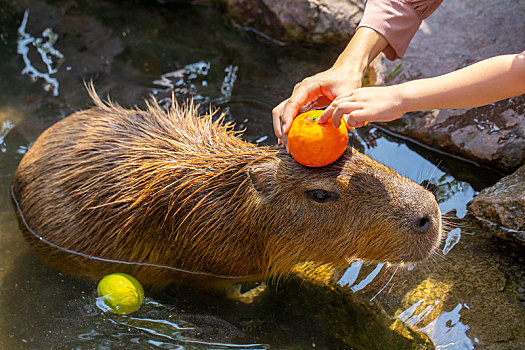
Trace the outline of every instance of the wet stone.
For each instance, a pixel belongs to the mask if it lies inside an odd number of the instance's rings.
[[[231,0],[222,0],[226,5],[227,11],[234,21],[243,26],[252,28],[274,39],[287,42],[318,43],[338,42],[347,41],[351,38],[361,18],[364,7],[364,0],[351,1],[339,0],[298,0],[286,1],[274,0],[253,1]]]
[[[467,207],[477,223],[493,234],[499,237],[525,245],[525,229],[525,164],[512,174],[503,178],[496,184],[483,190],[469,203]]]

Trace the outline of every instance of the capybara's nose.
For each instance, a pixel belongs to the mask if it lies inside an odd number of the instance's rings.
[[[420,234],[424,234],[430,232],[434,227],[434,221],[430,215],[417,215],[412,221],[412,229],[414,233]]]

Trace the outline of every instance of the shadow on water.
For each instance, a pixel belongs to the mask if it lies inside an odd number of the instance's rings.
[[[243,137],[249,142],[272,145],[276,142],[271,121],[271,109],[286,96],[297,81],[329,66],[337,54],[337,48],[282,46],[234,27],[218,6],[208,4],[194,5],[179,2],[103,1],[29,1],[16,2],[0,0],[0,142],[0,223],[0,332],[0,348],[71,348],[256,349],[261,348],[294,349],[315,348],[326,349],[422,349],[435,347],[448,348],[458,341],[468,350],[476,343],[478,335],[497,331],[511,339],[523,316],[509,312],[508,323],[496,324],[483,315],[503,313],[517,308],[497,308],[499,304],[515,306],[517,299],[497,291],[521,287],[521,270],[512,266],[523,266],[523,260],[504,252],[491,250],[491,238],[477,236],[462,226],[450,232],[444,247],[445,258],[419,265],[396,269],[387,265],[372,265],[356,262],[337,279],[340,283],[327,286],[297,278],[279,281],[251,305],[240,304],[213,293],[174,286],[167,293],[146,293],[146,302],[137,313],[127,316],[105,314],[95,306],[95,284],[60,275],[42,264],[29,250],[17,228],[9,197],[9,187],[20,159],[42,131],[71,112],[91,106],[82,82],[93,80],[100,96],[109,95],[124,106],[143,105],[143,99],[152,95],[162,102],[174,93],[179,101],[191,98],[200,103],[202,111],[219,107],[226,115],[226,120],[235,122],[237,130],[246,129]],[[389,135],[373,126],[351,132],[353,147],[417,182],[430,181],[442,212],[449,213],[463,224],[466,204],[480,190],[496,181],[500,175]],[[48,80],[34,71],[48,73]]]
[[[278,286],[272,286],[252,304],[245,304],[227,299],[222,294],[180,286],[172,286],[166,293],[147,292],[148,296],[139,311],[127,316],[106,314],[96,306],[96,285],[60,274],[46,266],[29,251],[19,257],[12,268],[3,278],[0,323],[4,336],[0,343],[3,348],[46,348],[56,347],[73,348],[116,348],[121,347],[142,348],[148,346],[167,349],[183,348],[188,349],[256,349],[277,348],[301,349],[314,347],[324,349],[366,348],[379,349],[385,346],[391,349],[429,348],[424,340],[415,334],[416,341],[408,339],[389,329],[385,320],[373,315],[365,304],[358,304],[346,295],[326,287],[304,282],[296,278],[285,281]]]

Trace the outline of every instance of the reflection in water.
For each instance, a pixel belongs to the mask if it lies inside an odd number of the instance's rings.
[[[385,265],[381,263],[376,266],[372,272],[365,276],[358,284],[354,285],[355,281],[356,282],[360,272],[363,265],[363,261],[354,261],[351,265],[345,272],[342,276],[337,283],[341,286],[345,287],[349,287],[352,292],[356,292],[361,290],[371,283],[376,277]],[[370,300],[371,301],[377,297],[388,285],[391,282],[400,266],[398,266],[394,271],[388,281],[384,285]]]
[[[378,264],[371,273],[366,276],[360,283],[356,285],[351,287],[351,290],[354,292],[361,290],[374,280],[374,279],[378,274],[384,265],[385,264]]]
[[[448,233],[443,250],[443,254],[446,255],[450,252],[453,247],[458,243],[461,237],[461,228],[456,228],[448,232]]]
[[[220,88],[221,96],[213,98],[201,90],[208,87],[208,77],[211,67],[211,62],[201,61],[195,63],[186,65],[184,68],[171,72],[166,73],[161,75],[160,79],[154,80],[153,84],[161,87],[153,89],[153,94],[156,95],[160,105],[167,105],[171,104],[171,92],[175,97],[190,98],[200,105],[204,106],[208,104],[217,105],[228,103],[231,98],[234,85],[237,78],[238,66],[232,65],[227,66],[224,70],[224,77]],[[162,96],[158,96],[159,92],[163,92]]]
[[[185,337],[180,334],[180,330],[189,330],[194,328],[181,328],[174,322],[163,320],[146,319],[128,317],[124,317],[118,320],[111,320],[111,322],[124,326],[159,337],[165,338],[172,341],[184,344],[200,345],[208,347],[211,346],[216,349],[264,349],[263,344],[236,344],[209,342]],[[161,342],[165,345],[169,345],[173,346],[176,344],[165,342]],[[148,342],[153,341],[149,338]]]
[[[200,83],[201,86],[207,86],[207,80],[205,79],[208,75],[211,66],[210,62],[202,61],[198,61],[198,62],[187,65],[183,68],[175,71],[162,74],[160,79],[154,80],[153,84],[160,86],[162,88],[157,89],[153,89],[153,93],[157,95],[159,91],[166,93],[171,93],[172,92],[177,96],[181,95],[185,96],[192,97],[195,102],[200,103],[204,103],[209,101],[209,98],[198,94],[197,84]],[[165,97],[161,97],[158,101],[160,105],[167,105],[171,104],[171,94]]]
[[[225,71],[226,75],[225,75],[221,88],[221,92],[224,96],[225,102],[230,99],[235,81],[236,81],[238,68],[239,67],[231,65],[227,67],[226,66]]]
[[[0,151],[2,152],[6,152],[7,148],[6,149],[5,138],[9,132],[15,125],[11,122],[9,120],[4,120],[0,129]]]
[[[350,287],[354,284],[357,279],[363,263],[362,261],[357,261],[352,263],[350,267],[348,268],[340,279],[337,283],[342,286]]]
[[[436,349],[473,349],[472,342],[465,333],[470,328],[461,322],[459,312],[463,306],[467,307],[466,305],[460,304],[453,310],[449,312],[440,312],[442,305],[438,306],[443,300],[449,290],[443,289],[444,294],[439,297],[434,298],[425,297],[420,299],[405,310],[398,313],[395,318],[412,329],[426,334],[432,341]],[[357,282],[364,263],[361,261],[356,261],[351,264],[337,283],[343,287],[349,288],[353,293],[362,290],[374,280],[384,266],[384,264],[379,264],[359,282]],[[443,252],[444,254],[448,254],[453,247],[458,243],[461,235],[461,229],[457,228],[449,232]],[[421,285],[419,292],[424,293],[431,290],[439,290],[433,283],[428,282]],[[374,300],[386,287],[391,282],[399,268],[399,265],[384,285],[370,300]],[[417,327],[421,324],[427,324],[423,327]],[[438,312],[437,317],[435,311],[433,314],[434,309]]]
[[[22,74],[28,74],[33,80],[37,80],[38,78],[42,78],[48,83],[43,87],[47,91],[52,90],[54,96],[58,96],[59,81],[55,78],[50,76],[58,71],[54,67],[53,56],[60,62],[64,57],[62,53],[53,47],[59,37],[50,28],[46,28],[42,33],[42,37],[47,38],[47,41],[41,38],[36,38],[25,32],[28,18],[29,10],[26,10],[21,24],[18,30],[17,52],[22,56],[26,67],[22,70]],[[36,48],[36,49],[40,55],[42,62],[46,65],[47,72],[41,72],[34,67],[29,57],[30,45]]]
[[[266,347],[262,344],[235,344],[227,343],[209,342],[185,336],[180,332],[194,329],[191,325],[181,326],[175,321],[163,319],[142,318],[126,316],[116,316],[110,317],[107,320],[117,326],[124,326],[125,328],[137,330],[140,337],[150,343],[153,342],[159,344],[163,344],[164,348],[172,349],[173,348],[184,348],[182,344],[197,345],[207,348],[212,347],[215,349],[265,349]],[[164,338],[164,342],[149,338],[144,334],[149,334],[158,338]],[[181,321],[182,325],[186,322]]]
[[[457,350],[470,349],[474,348],[472,341],[467,337],[466,332],[470,327],[459,321],[460,317],[460,311],[464,305],[467,309],[469,307],[464,304],[458,304],[451,312],[443,312],[434,320],[424,327],[418,330],[428,335],[432,340],[437,350],[452,349]]]

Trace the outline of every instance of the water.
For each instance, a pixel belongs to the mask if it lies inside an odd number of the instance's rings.
[[[466,303],[444,304],[443,298],[426,299],[420,295],[391,320],[373,312],[373,303],[361,302],[359,298],[383,302],[396,299],[394,287],[407,276],[417,276],[418,268],[413,266],[398,271],[386,265],[370,266],[356,261],[343,275],[336,290],[294,279],[279,282],[251,305],[240,304],[217,295],[178,286],[167,292],[146,294],[146,302],[138,312],[130,316],[107,315],[96,306],[96,285],[64,276],[42,264],[34,255],[21,236],[9,195],[9,187],[19,161],[40,133],[53,123],[71,113],[90,105],[83,83],[92,79],[100,95],[107,95],[124,106],[143,105],[142,100],[153,94],[161,103],[169,98],[173,90],[180,101],[192,97],[206,111],[210,105],[227,113],[227,120],[236,122],[236,129],[245,129],[244,139],[259,144],[276,143],[271,122],[271,109],[288,95],[295,82],[329,66],[337,54],[337,48],[283,46],[233,26],[217,7],[209,5],[162,4],[134,2],[91,2],[81,3],[56,1],[19,3],[1,0],[0,5],[0,194],[0,348],[98,348],[225,349],[384,348],[399,349],[436,347],[448,350],[453,342],[462,343],[467,350],[475,341],[459,314],[468,308]],[[466,204],[478,190],[498,180],[498,174],[432,151],[389,135],[372,126],[351,133],[351,142],[356,148],[418,182],[427,180],[432,184],[442,211],[460,219],[465,215]],[[471,241],[456,230],[445,245],[447,255],[454,259],[454,251]],[[402,333],[395,326],[396,320],[408,326]],[[428,273],[416,282],[427,281]],[[425,343],[424,334],[432,341]]]

